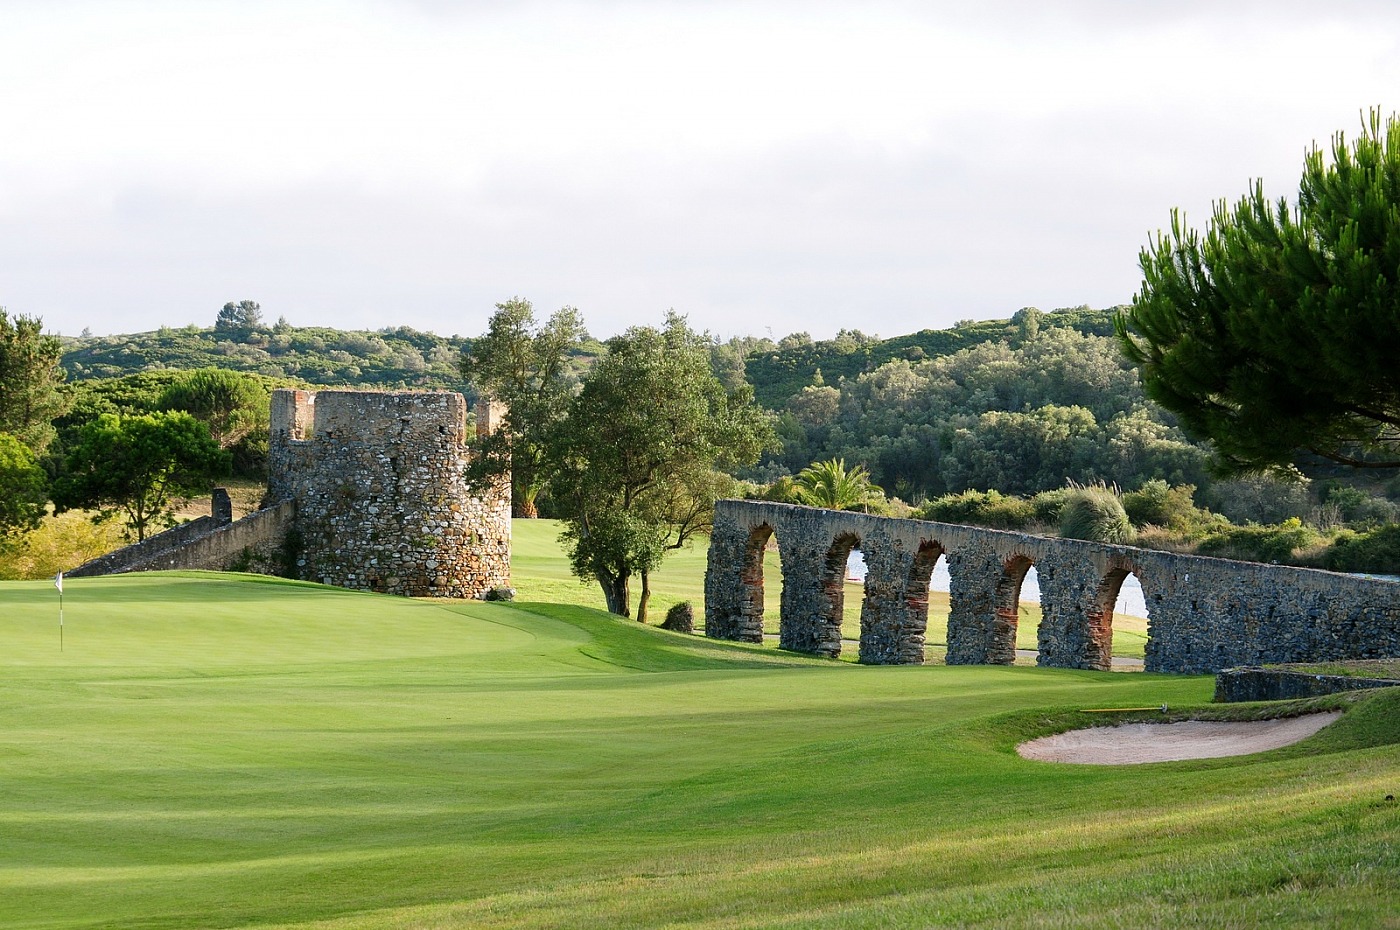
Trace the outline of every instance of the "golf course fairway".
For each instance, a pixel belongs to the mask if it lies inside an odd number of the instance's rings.
[[[1400,700],[1388,691],[1350,700],[1340,721],[1287,749],[1234,758],[1118,767],[1028,762],[1014,752],[1019,741],[1084,724],[1083,709],[1206,704],[1211,678],[1003,667],[867,667],[659,631],[579,606],[407,600],[245,575],[157,573],[66,581],[61,652],[57,593],[50,582],[0,583],[0,928],[601,928],[1212,927],[1400,927],[1400,807],[1385,797],[1400,794]]]

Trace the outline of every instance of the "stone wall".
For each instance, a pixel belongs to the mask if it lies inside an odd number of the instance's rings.
[[[1244,702],[1298,699],[1332,694],[1347,691],[1400,686],[1400,681],[1384,679],[1337,675],[1310,674],[1280,669],[1240,668],[1221,671],[1217,676],[1214,700],[1218,702]]]
[[[762,552],[770,537],[776,538],[784,579],[780,611],[780,646],[834,657],[841,652],[840,627],[846,559],[852,547],[860,547],[867,564],[858,659],[871,664],[906,664],[923,662],[929,575],[940,556],[948,560],[951,605],[946,662],[950,664],[1009,664],[1013,662],[1020,584],[1032,564],[1038,573],[1043,617],[1037,638],[1040,665],[1103,670],[1110,666],[1113,606],[1124,578],[1131,573],[1140,580],[1150,615],[1145,667],[1150,671],[1201,673],[1238,665],[1400,656],[1400,584],[1291,567],[1238,562],[923,521],[896,519],[763,502],[723,501],[717,505],[705,584],[707,636],[754,642],[762,639],[763,599]]]
[[[263,510],[220,528],[197,521],[151,539],[142,553],[111,555],[69,574],[92,574],[160,568],[234,568],[279,573],[343,587],[415,596],[474,597],[510,582],[510,493],[508,481],[500,481],[483,493],[471,493],[464,476],[469,454],[465,399],[451,392],[276,391],[272,396],[269,453],[269,489]],[[479,429],[489,429],[501,419],[499,406],[487,409]]]
[[[210,515],[191,520],[137,543],[122,548],[90,561],[65,573],[68,577],[83,577],[152,569],[171,553],[207,535],[232,522],[232,505],[226,489],[218,488],[213,491]]]

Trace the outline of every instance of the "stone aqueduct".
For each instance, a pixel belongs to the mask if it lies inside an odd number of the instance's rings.
[[[775,538],[783,574],[779,639],[784,648],[834,657],[839,654],[847,556],[859,547],[867,564],[858,659],[868,664],[917,664],[923,662],[930,576],[939,558],[947,558],[951,597],[946,660],[949,664],[1009,664],[1014,660],[1018,600],[1022,580],[1033,564],[1039,579],[1043,617],[1039,629],[1039,665],[1101,670],[1109,668],[1114,604],[1123,580],[1132,572],[1141,582],[1149,613],[1146,670],[1194,674],[1263,663],[1400,656],[1400,583],[1283,566],[1248,563],[945,524],[750,501],[722,501],[717,505],[705,584],[707,636],[754,643],[763,640],[763,552]]]

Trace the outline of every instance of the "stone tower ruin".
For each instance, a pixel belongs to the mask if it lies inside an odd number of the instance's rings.
[[[179,568],[231,569],[285,575],[347,588],[413,596],[474,598],[510,583],[511,504],[509,480],[503,478],[484,490],[468,488],[464,473],[470,457],[466,399],[454,392],[396,392],[275,390],[271,399],[268,494],[261,509],[235,522],[220,511],[79,567],[71,575]],[[505,408],[484,400],[476,411],[479,435],[497,428]]]
[[[296,560],[301,578],[339,586],[414,596],[472,597],[509,582],[510,498],[508,481],[501,481],[485,495],[470,493],[464,475],[468,460],[466,403],[461,394],[446,392],[276,391],[271,402],[268,501],[294,500],[301,551]],[[488,416],[480,418],[483,433],[494,425]]]

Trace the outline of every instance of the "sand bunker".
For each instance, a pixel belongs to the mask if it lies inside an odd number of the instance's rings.
[[[1282,747],[1304,739],[1340,717],[1340,711],[1291,718],[1252,722],[1209,722],[1193,721],[1157,724],[1141,723],[1076,730],[1023,743],[1016,749],[1021,756],[1033,760],[1088,764],[1131,764],[1244,755]]]

